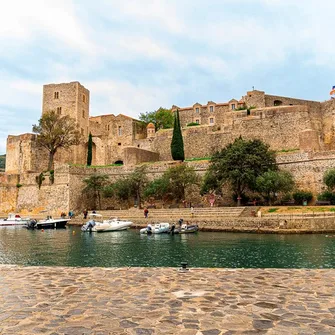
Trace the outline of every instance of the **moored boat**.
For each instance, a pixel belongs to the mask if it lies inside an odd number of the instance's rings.
[[[29,218],[20,218],[22,217],[18,214],[16,214],[10,213],[7,218],[3,219],[0,219],[0,227],[3,226],[22,226],[27,224],[30,220]]]
[[[54,219],[50,216],[49,215],[46,219],[37,221],[36,220],[32,220],[28,222],[25,226],[25,228],[30,229],[62,229],[66,228],[66,225],[69,220],[70,219],[60,218]]]
[[[156,223],[153,227],[150,223],[146,228],[142,228],[140,231],[141,234],[149,234],[147,235],[153,234],[157,234],[168,233],[170,230],[170,224],[168,223]]]
[[[90,214],[91,219],[85,224],[82,226],[81,230],[85,232],[103,232],[120,231],[128,229],[132,224],[132,221],[122,220],[118,218],[109,218],[108,220],[104,220],[102,219],[102,215],[95,213],[92,214]]]
[[[173,232],[171,231],[172,234],[182,234],[193,233],[198,232],[199,228],[198,225],[193,225],[183,224],[180,228],[176,228]]]

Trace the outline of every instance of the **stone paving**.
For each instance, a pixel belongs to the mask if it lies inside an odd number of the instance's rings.
[[[193,269],[183,272],[173,268],[76,268],[54,267],[23,267],[2,265],[0,269],[0,335],[41,334],[55,335],[60,334],[78,335],[131,334],[137,335],[166,334],[201,335],[238,334],[335,334],[335,269],[327,270],[261,269]]]

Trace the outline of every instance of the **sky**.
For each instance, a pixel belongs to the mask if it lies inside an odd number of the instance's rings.
[[[30,132],[33,124],[37,123],[41,115],[42,93],[42,84],[78,81],[91,91],[90,115],[94,116],[104,114],[124,114],[137,118],[139,114],[174,105],[182,107],[191,106],[197,102],[205,104],[209,101],[226,102],[233,98],[239,99],[254,87],[270,94],[322,101],[329,99],[329,93],[335,82],[335,62],[334,23],[335,1],[323,0],[92,0],[0,0],[0,154],[5,153],[7,136]]]

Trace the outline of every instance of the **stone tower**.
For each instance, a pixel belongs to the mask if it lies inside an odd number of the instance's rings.
[[[154,138],[155,136],[155,125],[153,123],[149,123],[147,126],[147,138]]]
[[[43,97],[42,114],[52,110],[61,115],[68,115],[74,119],[83,138],[82,145],[77,146],[69,151],[60,150],[62,151],[56,155],[58,161],[71,162],[81,164],[85,164],[86,150],[86,145],[89,133],[89,113],[90,93],[88,89],[87,89],[78,82],[71,82],[69,83],[43,85]]]

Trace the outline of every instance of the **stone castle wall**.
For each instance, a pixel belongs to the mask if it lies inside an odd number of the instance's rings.
[[[55,180],[53,185],[47,176],[39,190],[36,180],[37,173],[13,174],[0,174],[0,212],[26,211],[37,213],[41,211],[59,216],[61,212],[67,212],[70,210],[83,211],[85,204],[85,198],[83,194],[83,190],[85,186],[84,179],[96,174],[104,174],[108,175],[111,182],[128,175],[134,170],[134,166],[126,166],[98,168],[89,168],[74,166],[56,164],[55,171]],[[296,181],[297,188],[311,191],[315,194],[322,192],[325,187],[322,182],[323,174],[331,168],[335,168],[335,151],[322,153],[306,152],[287,153],[279,154],[277,159],[280,169],[290,171],[293,175]],[[150,180],[158,178],[169,168],[180,164],[180,162],[168,161],[147,164],[147,174]],[[204,175],[209,163],[208,161],[198,161],[194,162],[187,162],[188,165],[193,167],[200,176]],[[109,199],[103,199],[103,208],[111,207],[114,203]],[[18,182],[23,186],[17,187]]]
[[[276,150],[291,150],[300,148],[300,142],[299,133],[314,127],[309,116],[309,110],[307,106],[278,106],[251,110],[249,117],[246,111],[236,111],[225,113],[225,125],[183,127],[183,134],[185,154],[186,158],[208,157],[214,152],[223,148],[237,137],[242,136],[247,139],[260,139],[270,145],[271,149]],[[153,142],[152,149],[160,153],[160,160],[171,160],[170,145],[172,137],[172,130],[161,130],[156,133],[156,137]],[[319,137],[314,138],[315,147],[319,146]],[[308,144],[312,145],[312,141]]]

